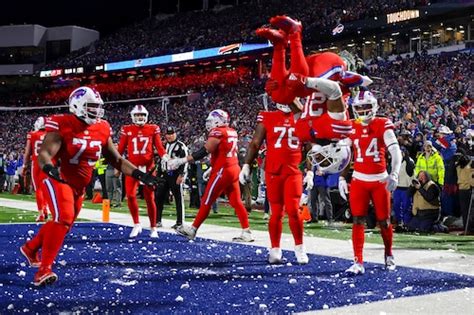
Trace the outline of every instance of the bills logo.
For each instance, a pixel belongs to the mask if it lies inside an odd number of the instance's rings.
[[[222,47],[218,50],[218,54],[220,55],[236,53],[240,51],[241,47],[241,46],[240,42],[239,44],[233,44]]]
[[[71,96],[71,99],[78,99],[84,96],[87,92],[85,89],[79,89],[75,91],[74,92]]]
[[[338,24],[332,31],[332,35],[334,36],[338,34],[342,33],[342,32],[344,29],[344,25],[342,24]]]

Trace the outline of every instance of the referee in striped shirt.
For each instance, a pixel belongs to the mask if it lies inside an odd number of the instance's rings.
[[[166,200],[169,196],[169,191],[171,191],[175,200],[177,217],[176,224],[171,228],[175,229],[183,224],[185,213],[183,191],[183,185],[187,175],[187,163],[172,171],[168,171],[165,169],[161,169],[161,175],[165,180],[155,191],[155,200],[157,207],[157,225],[162,226],[161,220],[162,218],[163,206]],[[188,154],[188,149],[185,144],[177,139],[176,131],[174,127],[169,126],[166,131],[165,137],[166,139],[166,146],[165,146],[167,155],[172,159],[186,157]]]

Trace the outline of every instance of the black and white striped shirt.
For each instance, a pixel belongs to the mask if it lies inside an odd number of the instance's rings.
[[[188,154],[188,149],[186,145],[182,142],[178,140],[175,141],[170,143],[166,143],[166,152],[171,159],[178,158],[182,158],[187,156]],[[182,165],[176,170],[167,174],[172,175],[176,175],[174,174],[183,175],[185,178],[187,174],[187,169],[188,163]]]

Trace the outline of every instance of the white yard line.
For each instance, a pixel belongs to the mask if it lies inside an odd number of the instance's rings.
[[[388,300],[318,311],[329,314],[360,314],[364,315],[373,314],[474,314],[472,307],[474,300],[474,289],[470,288],[463,289],[426,295]],[[474,256],[449,251],[394,249],[398,265],[415,268],[430,269],[440,271],[458,273],[474,276]],[[352,248],[351,241],[335,240],[310,236],[305,236],[305,242],[308,253],[331,256],[348,259],[352,258]],[[234,228],[205,224],[199,230],[198,237],[228,242],[241,232],[241,228]],[[365,243],[364,253],[366,261],[379,263],[383,263],[383,245]],[[22,201],[0,198],[0,205],[6,207],[36,211],[36,203],[27,201]],[[110,222],[128,226],[134,226],[129,214],[110,212]],[[79,218],[102,222],[102,211],[87,209],[82,209]],[[268,233],[263,231],[253,231],[255,241],[252,245],[265,247],[269,245]],[[282,238],[282,249],[293,250],[293,241],[290,234],[284,234]],[[176,233],[170,228],[175,222],[171,220],[163,219],[164,228],[159,231],[171,233]],[[149,223],[147,216],[139,216],[143,226],[147,227]],[[236,227],[239,221],[235,217]],[[304,314],[316,313],[312,311]]]

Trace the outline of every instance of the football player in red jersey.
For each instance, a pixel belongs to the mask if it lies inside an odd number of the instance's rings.
[[[343,95],[348,95],[349,88],[361,85],[366,86],[372,82],[369,78],[347,70],[349,66],[355,66],[356,61],[354,57],[348,53],[344,54],[345,61],[339,55],[329,52],[313,54],[305,57],[302,49],[301,36],[302,27],[301,23],[286,16],[275,16],[269,22],[279,29],[261,28],[256,31],[258,35],[271,41],[274,46],[271,73],[271,78],[266,85],[266,91],[276,103],[290,104],[295,97],[307,97],[302,116],[296,127],[297,136],[304,142],[317,142],[316,139],[338,139],[347,137],[350,131],[350,124],[346,106]],[[286,68],[285,59],[285,51],[289,39],[290,45],[291,62],[289,72]],[[342,92],[339,83],[343,88]],[[300,81],[305,81],[303,85]]]
[[[353,132],[348,140],[353,146],[354,157],[353,172],[349,198],[351,211],[353,218],[352,238],[355,262],[346,272],[353,274],[363,274],[365,270],[363,263],[364,227],[369,205],[371,200],[375,208],[376,219],[380,229],[385,248],[385,265],[388,270],[395,270],[395,262],[392,252],[392,244],[393,232],[390,220],[391,209],[390,204],[390,193],[397,188],[398,176],[402,160],[402,154],[394,130],[394,125],[388,118],[376,117],[378,106],[376,98],[368,91],[359,91],[352,99],[352,107],[355,118],[353,122]],[[346,199],[347,183],[343,174],[339,181],[339,188],[341,196]],[[391,174],[387,173],[385,150],[389,151],[391,158]]]
[[[158,125],[148,123],[148,112],[143,105],[137,105],[131,110],[132,125],[126,125],[122,127],[118,150],[119,154],[123,154],[127,148],[127,159],[143,171],[148,172],[153,171],[155,166],[154,159],[154,147],[162,159],[163,163],[167,163],[168,157],[162,143],[160,133],[160,129]],[[142,230],[139,220],[139,209],[136,195],[139,181],[128,175],[125,179],[125,186],[128,206],[134,222],[134,226],[130,234],[131,238],[136,237]],[[156,224],[156,219],[157,211],[154,199],[154,192],[152,187],[145,186],[143,191],[147,207],[151,230],[150,237],[157,238],[158,234]]]
[[[55,282],[58,277],[52,270],[52,265],[61,247],[66,235],[71,228],[80,211],[85,190],[91,179],[95,163],[103,155],[109,163],[129,176],[132,176],[148,185],[155,185],[157,181],[155,177],[141,171],[128,161],[122,158],[115,148],[110,136],[111,132],[110,124],[101,118],[104,112],[102,108],[103,102],[98,92],[88,87],[80,87],[73,91],[69,98],[70,111],[74,114],[55,115],[46,119],[45,128],[47,133],[39,151],[38,162],[41,169],[47,174],[48,178],[44,180],[45,190],[45,196],[52,214],[52,220],[44,224],[34,238],[23,245],[20,250],[31,266],[40,267],[34,278],[34,284],[38,286]],[[53,164],[53,158],[60,164],[60,168]],[[38,257],[41,248],[41,261]]]
[[[24,156],[24,167],[22,176],[25,178],[27,167],[31,159],[31,178],[33,187],[35,194],[38,211],[39,213],[36,222],[42,222],[47,219],[48,213],[47,203],[43,194],[43,180],[47,178],[46,174],[41,169],[38,164],[38,159],[39,149],[44,139],[46,133],[45,130],[45,117],[38,117],[34,124],[34,131],[28,133]]]
[[[240,168],[238,163],[237,152],[238,135],[236,131],[229,127],[230,119],[228,112],[218,109],[210,112],[206,120],[206,128],[209,132],[207,141],[201,149],[184,158],[172,159],[168,162],[168,169],[172,170],[176,169],[182,164],[199,160],[211,153],[211,164],[212,170],[204,193],[201,200],[201,205],[195,218],[191,226],[182,225],[177,229],[177,233],[190,239],[194,239],[199,228],[207,217],[213,204],[220,195],[224,193],[229,197],[229,204],[233,207],[240,222],[242,229],[242,234],[232,240],[242,242],[251,242],[254,240],[250,231],[247,212],[241,200],[241,195],[239,183],[239,176]]]
[[[267,153],[265,165],[265,174],[267,186],[267,195],[271,210],[271,214],[268,226],[271,243],[268,260],[270,264],[282,263],[282,252],[280,245],[282,230],[282,221],[285,211],[288,215],[289,224],[295,243],[295,255],[298,263],[306,265],[309,261],[303,242],[303,222],[299,214],[299,201],[301,197],[303,180],[299,165],[302,159],[302,150],[301,143],[295,135],[296,119],[301,113],[301,104],[294,102],[290,105],[277,104],[278,111],[263,111],[258,114],[257,125],[244,162],[239,178],[243,185],[250,181],[250,166],[256,158],[262,143],[266,141]],[[313,181],[312,173],[305,179],[312,187]]]

